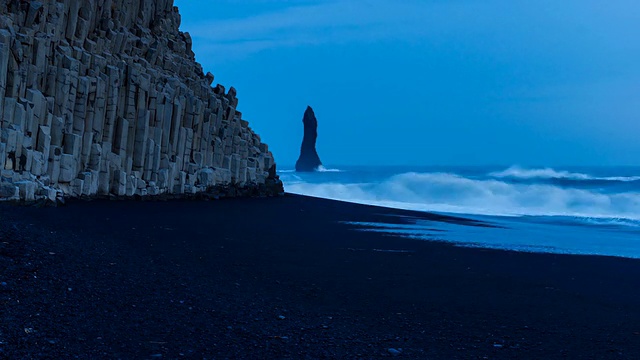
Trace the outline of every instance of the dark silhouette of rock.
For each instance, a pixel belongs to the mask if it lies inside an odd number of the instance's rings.
[[[276,164],[273,164],[270,168],[268,172],[268,176],[265,183],[267,190],[266,192],[271,195],[284,195],[284,186],[282,182],[277,174]]]
[[[268,173],[268,179],[276,179],[279,177],[275,174],[277,174],[276,164],[274,164],[269,168]]]
[[[300,156],[296,164],[296,171],[301,172],[311,172],[317,170],[322,164],[316,150],[317,130],[317,120],[313,110],[309,105],[305,112],[303,120],[304,128],[304,134]]]

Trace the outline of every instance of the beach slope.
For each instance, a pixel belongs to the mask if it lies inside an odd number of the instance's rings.
[[[474,226],[485,225],[455,218],[288,195],[277,198],[234,199],[208,202],[184,201],[153,202],[113,201],[73,202],[62,208],[27,208],[0,204],[0,358],[85,358],[310,359],[331,358],[500,359],[637,359],[640,353],[640,261],[618,258],[523,253],[455,247],[449,244],[400,238],[361,230],[344,222],[404,221],[397,215],[416,216],[435,221],[452,221]]]

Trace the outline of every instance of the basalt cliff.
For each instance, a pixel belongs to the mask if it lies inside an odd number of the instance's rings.
[[[316,149],[317,133],[317,128],[318,124],[313,110],[309,105],[304,113],[303,120],[304,132],[299,159],[297,160],[295,168],[297,172],[312,172],[317,170],[322,164]]]
[[[181,17],[172,0],[44,0],[38,1],[0,0],[0,200],[20,200],[28,202],[73,197],[184,196],[196,194],[211,194],[218,196],[245,194],[269,195],[282,192],[282,185],[275,174],[274,158],[268,148],[252,130],[237,109],[236,89],[213,84],[214,75],[206,73],[195,59],[190,35],[179,30]]]

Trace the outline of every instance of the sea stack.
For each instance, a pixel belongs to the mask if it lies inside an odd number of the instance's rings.
[[[317,130],[317,121],[313,109],[308,105],[303,118],[304,130],[304,135],[301,147],[300,156],[296,164],[296,172],[312,172],[317,170],[322,164],[316,150]]]
[[[277,176],[268,172],[274,165],[274,159],[266,144],[252,130],[237,109],[236,89],[213,84],[214,75],[203,72],[202,66],[196,62],[190,35],[179,30],[181,17],[172,0],[38,1],[4,0],[0,5],[0,201],[35,201],[74,197],[188,196],[210,194],[214,197],[232,195],[253,194],[268,195],[281,192],[282,187]]]

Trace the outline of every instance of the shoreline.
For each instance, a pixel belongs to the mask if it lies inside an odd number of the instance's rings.
[[[482,224],[458,217],[391,209],[288,194],[273,198],[241,198],[212,201],[74,201],[55,209],[0,205],[0,283],[0,301],[4,309],[0,321],[0,357],[19,358],[65,357],[150,358],[283,358],[384,358],[388,357],[448,359],[489,358],[555,358],[634,359],[640,352],[640,261],[628,258],[533,253],[461,247],[446,243],[402,238],[380,233],[364,232],[342,222],[403,222],[402,215],[476,226]],[[398,355],[388,349],[403,349]]]

